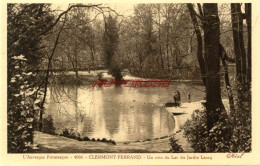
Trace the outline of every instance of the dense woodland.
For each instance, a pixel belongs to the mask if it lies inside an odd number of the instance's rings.
[[[8,37],[7,41],[8,75],[8,152],[33,152],[33,130],[42,130],[42,118],[45,108],[45,102],[49,84],[55,70],[62,75],[69,71],[75,72],[75,76],[79,77],[79,71],[86,71],[102,69],[108,69],[112,74],[127,69],[133,75],[145,78],[193,79],[202,80],[206,90],[205,112],[195,112],[191,121],[187,122],[184,129],[187,137],[196,152],[251,152],[251,8],[251,4],[135,4],[131,15],[125,15],[104,4],[71,4],[63,11],[53,8],[51,4],[8,4],[7,8],[8,18],[7,23]],[[227,111],[222,102],[222,98],[220,81],[222,77],[225,83],[225,90],[228,95],[229,107]],[[231,64],[235,66],[235,78],[231,77],[228,68]],[[171,152],[181,152],[180,147],[173,143],[171,148]]]

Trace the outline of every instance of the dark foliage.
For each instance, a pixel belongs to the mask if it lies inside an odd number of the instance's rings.
[[[83,137],[83,141],[90,141],[90,138],[88,137]]]
[[[106,18],[105,25],[105,30],[103,38],[104,50],[105,59],[105,63],[107,68],[110,68],[112,63],[113,58],[117,50],[119,41],[119,36],[118,31],[117,22],[116,18],[114,18],[110,15]]]
[[[55,132],[54,121],[52,117],[52,116],[49,115],[45,118],[43,118],[43,127],[42,132],[48,133],[49,134],[53,134],[54,136]]]
[[[114,141],[110,139],[108,142],[109,143],[114,144],[112,145],[116,145],[115,141]]]
[[[38,84],[42,81],[42,75],[34,72],[38,67],[44,55],[43,50],[44,46],[42,43],[42,33],[52,21],[53,17],[50,13],[50,9],[48,4],[7,4],[7,11],[8,16],[7,21],[7,47],[8,69],[8,112],[8,152],[13,152],[17,153],[24,152],[32,152],[33,136],[34,125],[33,127],[34,118],[39,110],[39,106],[40,100],[36,100],[36,95],[40,96],[40,91],[37,91]]]
[[[191,144],[195,152],[251,152],[251,144],[252,138],[251,131],[251,91],[244,91],[249,88],[247,86],[237,85],[237,89],[242,90],[243,94],[236,98],[235,106],[235,110],[228,110],[229,114],[228,118],[225,114],[220,114],[220,119],[208,132],[207,125],[207,117],[206,110],[201,111],[197,110],[192,114],[192,119],[187,121],[183,127],[185,136]],[[230,116],[230,112],[234,112],[232,117]],[[216,112],[217,115],[221,112]]]
[[[76,132],[72,129],[65,128],[62,132],[61,136],[62,136],[70,138],[79,140],[80,136],[80,134]]]
[[[116,80],[121,80],[123,77],[121,73],[122,71],[120,67],[116,65],[117,66],[112,67],[110,71],[109,72],[115,79]]]
[[[102,142],[106,142],[109,141],[105,138],[104,138],[100,141]]]
[[[170,153],[180,153],[184,152],[184,151],[181,146],[181,144],[180,146],[177,142],[178,140],[173,137],[172,137],[168,140],[170,140],[170,144],[171,150],[170,148]]]

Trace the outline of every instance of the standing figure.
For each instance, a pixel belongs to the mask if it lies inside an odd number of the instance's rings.
[[[188,92],[188,96],[189,104],[191,101],[191,95],[189,90]]]
[[[174,97],[173,95],[175,106],[176,108],[178,105],[178,96],[176,92],[174,90]]]
[[[177,88],[177,100],[178,104],[177,104],[179,108],[181,101],[181,96],[179,90]]]

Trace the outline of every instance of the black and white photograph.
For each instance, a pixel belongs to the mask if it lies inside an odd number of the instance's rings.
[[[252,70],[252,31],[257,28],[252,26],[252,11],[255,9],[253,3],[195,3],[191,2],[177,3],[127,3],[96,3],[91,3],[7,3],[6,43],[7,47],[6,64],[7,107],[0,112],[6,112],[6,122],[7,133],[1,137],[6,137],[7,154],[44,154],[48,153],[77,154],[100,154],[91,157],[98,159],[112,158],[114,154],[106,155],[101,154],[113,153],[122,154],[125,159],[139,159],[140,155],[150,153],[182,154],[189,153],[186,160],[198,153],[225,153],[228,158],[239,158],[252,152],[252,97],[251,90],[253,77]],[[128,155],[130,152],[137,155]]]

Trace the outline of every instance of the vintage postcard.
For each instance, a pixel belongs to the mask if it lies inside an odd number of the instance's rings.
[[[259,80],[260,51],[258,46],[260,5],[257,1],[157,1],[91,1],[1,1],[1,114],[1,148],[0,165],[146,165],[260,165],[260,150],[258,126],[260,126],[259,107],[259,91],[257,87]]]

